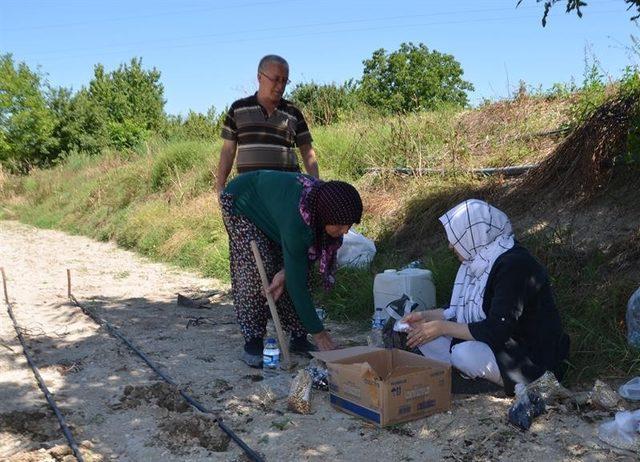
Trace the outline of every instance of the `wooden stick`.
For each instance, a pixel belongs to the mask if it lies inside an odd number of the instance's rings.
[[[67,269],[66,271],[67,275],[68,289],[68,298],[71,298],[71,278],[70,269]]]
[[[7,289],[6,282],[6,276],[4,270],[4,268],[0,268],[0,271],[2,276],[2,280],[4,293],[5,301],[7,304],[8,306],[9,302]]]
[[[282,368],[287,370],[291,368],[292,364],[290,360],[288,344],[285,342],[286,338],[282,329],[279,317],[275,303],[271,294],[267,291],[269,284],[261,256],[256,242],[253,239],[250,243],[262,282],[265,294],[272,316],[281,350],[283,354],[284,363],[282,364]]]
[[[2,278],[4,293],[5,301],[8,306],[10,304],[8,297],[6,282],[6,276],[4,270],[4,268],[0,268],[0,272],[2,276]],[[12,352],[15,352],[12,348],[5,344],[1,342],[0,341],[0,345]]]

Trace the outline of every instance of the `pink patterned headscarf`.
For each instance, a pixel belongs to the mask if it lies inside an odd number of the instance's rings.
[[[360,222],[362,211],[362,202],[356,189],[347,183],[336,181],[325,182],[312,177],[300,174],[298,179],[302,185],[302,191],[299,206],[299,210],[304,222],[314,230],[314,244],[308,249],[308,260],[312,262],[319,261],[319,272],[322,278],[324,289],[330,289],[335,283],[335,276],[337,256],[337,252],[342,244],[342,238],[333,238],[326,233],[324,227],[329,224],[338,225],[350,225]]]

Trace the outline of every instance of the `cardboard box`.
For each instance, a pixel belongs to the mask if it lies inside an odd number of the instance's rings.
[[[346,349],[312,353],[327,364],[329,376],[330,402],[335,408],[382,426],[390,425],[417,419],[448,410],[451,403],[451,365],[432,360],[416,354],[396,349],[383,349],[371,347],[354,347]]]

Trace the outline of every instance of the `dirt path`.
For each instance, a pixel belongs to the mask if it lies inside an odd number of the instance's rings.
[[[63,412],[87,460],[156,461],[244,460],[241,449],[225,438],[204,416],[190,409],[135,356],[66,300],[66,268],[72,269],[73,295],[121,330],[183,387],[210,409],[220,410],[227,424],[254,449],[264,454],[267,460],[372,460],[397,461],[448,460],[515,460],[524,461],[557,460],[637,460],[636,456],[600,444],[595,434],[598,421],[610,418],[608,413],[592,412],[586,415],[555,408],[536,420],[530,432],[522,433],[507,425],[505,415],[511,400],[487,395],[456,397],[450,412],[389,429],[378,429],[329,407],[326,393],[313,391],[312,414],[304,416],[288,412],[284,400],[269,401],[260,372],[246,367],[237,359],[242,342],[224,284],[150,262],[110,244],[4,221],[0,223],[0,264],[7,272],[9,296],[15,307],[15,313],[43,376]],[[0,318],[0,340],[14,351],[0,347],[0,460],[31,461],[73,460],[27,364],[3,303]],[[177,293],[217,295],[212,309],[186,308],[175,303]],[[364,341],[363,333],[353,334],[351,326],[328,324],[343,344],[356,344]],[[204,322],[185,328],[190,319],[198,317]]]

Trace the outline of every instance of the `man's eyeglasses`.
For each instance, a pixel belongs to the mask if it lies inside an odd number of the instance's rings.
[[[291,83],[292,82],[288,79],[281,79],[273,78],[263,72],[260,72],[260,74],[267,78],[270,81],[275,84],[278,83],[285,85],[285,86]]]

